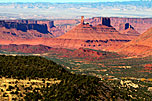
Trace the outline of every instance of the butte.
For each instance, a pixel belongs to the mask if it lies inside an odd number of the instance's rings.
[[[82,16],[81,19],[81,23],[79,24],[75,27],[59,37],[55,38],[40,38],[23,40],[19,40],[15,41],[7,42],[9,44],[22,44],[37,45],[41,44],[44,45],[57,48],[65,48],[72,49],[87,48],[100,50],[104,50],[108,47],[119,47],[119,45],[124,43],[128,42],[137,37],[137,35],[135,34],[122,34],[117,31],[113,26],[111,26],[110,18],[102,18],[101,23],[95,26],[90,25],[89,23],[85,23],[84,20],[84,16]]]
[[[137,37],[137,35],[123,34],[119,33],[113,26],[111,26],[110,22],[110,18],[102,18],[101,24],[99,24],[95,26],[90,25],[89,23],[85,23],[84,20],[84,16],[82,16],[81,19],[81,23],[79,24],[75,27],[66,33],[56,39],[57,40],[63,41],[61,46],[64,48],[78,48],[82,47],[85,48],[89,48],[101,50],[105,50],[103,49],[110,46],[116,46],[120,44],[120,43],[124,43],[129,41]]]

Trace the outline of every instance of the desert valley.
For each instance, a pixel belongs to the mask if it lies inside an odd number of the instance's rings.
[[[86,17],[82,15],[78,18],[68,19],[51,19],[53,20],[45,19],[4,19],[0,20],[0,99],[5,100],[43,100],[49,101],[52,100],[62,101],[63,100],[67,101],[86,100],[100,101],[101,100],[109,101],[117,100],[115,101],[137,100],[152,101],[152,18],[128,17]],[[150,3],[152,1],[144,1]]]

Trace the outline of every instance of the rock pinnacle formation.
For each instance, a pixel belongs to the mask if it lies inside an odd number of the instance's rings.
[[[83,26],[84,22],[84,16],[81,16],[81,23]]]
[[[110,18],[106,18],[104,17],[100,19],[100,24],[97,24],[93,26],[88,23],[84,22],[84,16],[82,16],[81,19],[81,23],[80,23],[76,26],[64,34],[56,38],[52,38],[46,37],[50,34],[40,34],[38,37],[34,37],[34,36],[38,35],[34,33],[29,34],[31,30],[26,30],[28,31],[23,33],[26,33],[22,35],[30,36],[30,38],[25,39],[27,40],[22,40],[19,36],[19,39],[13,40],[6,40],[6,38],[7,37],[1,38],[5,40],[0,40],[0,43],[5,44],[21,44],[38,45],[40,44],[45,45],[50,47],[61,48],[67,48],[72,49],[70,48],[78,49],[82,47],[83,48],[97,49],[102,50],[106,49],[106,47],[116,47],[121,44],[130,41],[135,38],[137,37],[137,36],[125,34],[120,34],[111,24]],[[16,37],[18,35],[14,35],[14,33],[8,33],[8,31],[5,31],[5,32],[8,37],[7,33],[10,34],[12,34],[12,36]],[[33,36],[33,38],[31,38],[31,36],[32,34]],[[10,30],[9,28],[8,30]],[[11,30],[13,30],[12,28]],[[45,37],[43,36],[45,35]]]
[[[135,36],[129,36],[120,34],[115,28],[110,25],[110,18],[103,18],[100,25],[99,23],[97,26],[93,26],[88,23],[84,23],[84,16],[82,16],[81,19],[81,23],[63,35],[57,38],[64,39],[74,39],[89,40],[107,40],[112,39],[117,40],[115,39],[120,40],[130,40]]]
[[[126,24],[120,24],[119,26],[119,30],[121,34],[134,35],[139,36],[141,34],[135,30],[133,26],[128,23],[124,23]]]

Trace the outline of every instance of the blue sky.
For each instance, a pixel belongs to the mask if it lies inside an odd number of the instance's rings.
[[[117,1],[123,2],[121,1],[141,1],[139,0],[0,0],[0,2],[110,2],[108,1],[112,2]]]

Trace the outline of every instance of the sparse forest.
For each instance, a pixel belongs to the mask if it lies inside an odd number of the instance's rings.
[[[62,81],[58,84],[53,84],[51,87],[45,86],[41,88],[39,93],[36,89],[31,92],[25,94],[27,95],[23,98],[26,100],[32,100],[30,99],[37,100],[39,99],[47,101],[54,99],[52,100],[62,100],[66,101],[71,100],[69,101],[82,100],[94,100],[92,101],[101,100],[108,100],[112,99],[119,100],[127,99],[128,100],[132,98],[128,96],[126,92],[124,94],[123,92],[119,93],[119,89],[114,87],[110,86],[99,79],[99,78],[91,76],[81,75],[77,74],[73,74],[68,71],[67,71],[61,66],[51,61],[41,57],[31,56],[6,56],[2,55],[1,57],[0,55],[0,74],[2,77],[6,77],[10,78],[11,77],[19,79],[32,78],[55,78]]]

